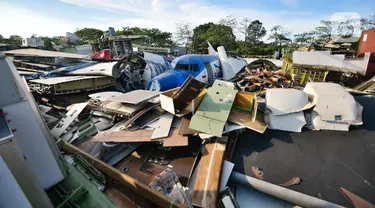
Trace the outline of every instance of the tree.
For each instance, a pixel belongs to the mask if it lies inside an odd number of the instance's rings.
[[[184,22],[183,21],[175,23],[176,27],[176,38],[177,42],[186,47],[191,41],[193,34],[192,28],[191,27],[191,23],[187,22]]]
[[[43,49],[46,50],[56,50],[53,48],[52,41],[49,37],[48,37],[43,37],[44,45]]]
[[[272,26],[271,31],[270,29],[271,34],[268,39],[271,40],[273,40],[273,44],[276,46],[280,46],[278,47],[281,48],[283,44],[289,43],[292,40],[288,37],[290,36],[290,32],[286,31],[285,30],[281,25],[277,25],[273,27]]]
[[[243,55],[272,55],[274,51],[274,49],[271,44],[268,44],[261,42],[255,45],[249,42],[242,41],[238,41],[240,42],[237,42],[238,47],[237,49],[237,53]]]
[[[218,23],[222,25],[224,25],[232,28],[233,31],[237,30],[238,26],[238,23],[236,17],[232,14],[230,15],[229,15],[224,18],[220,19]]]
[[[312,31],[310,32],[305,32],[297,34],[294,35],[295,39],[295,42],[300,46],[305,46],[309,45],[314,42],[315,34],[316,33]]]
[[[0,43],[4,43],[4,38],[0,33]]]
[[[174,45],[172,39],[172,33],[162,31],[156,28],[152,28],[150,29],[146,28],[134,27],[123,27],[123,30],[117,31],[116,30],[116,35],[142,35],[147,36],[145,39],[132,41],[136,44],[151,46],[158,47],[170,47]]]
[[[266,30],[263,26],[262,22],[258,21],[260,20],[254,20],[256,21],[252,21],[247,28],[246,31],[245,41],[254,44],[258,43],[262,37],[263,38],[265,36],[267,31]]]
[[[102,35],[103,35],[103,31],[98,29],[92,28],[82,28],[84,29],[80,29],[74,32],[74,34],[78,36],[81,40],[87,43],[89,41],[95,41],[99,40]]]
[[[251,20],[247,18],[243,18],[241,21],[240,23],[239,21],[238,28],[239,35],[240,33],[242,37],[241,36],[241,40],[245,40],[245,39],[247,35],[247,29],[249,26],[251,22]]]
[[[321,23],[322,25],[315,28],[315,32],[319,40],[327,41],[331,40],[332,36],[332,32],[334,27],[334,23],[331,21],[325,20],[321,20]]]
[[[375,15],[371,15],[367,17],[365,17],[360,19],[361,25],[361,30],[368,30],[374,28],[375,28]]]
[[[22,45],[23,41],[22,37],[18,35],[11,35],[9,38],[9,42],[14,44],[21,45]]]
[[[215,24],[211,22],[204,24],[200,25],[193,30],[192,46],[195,51],[201,53],[207,53],[207,40],[211,43],[214,48],[216,48],[219,46],[224,46],[227,51],[230,50],[234,50],[236,47],[235,35],[233,33],[233,29],[230,27],[225,25],[219,24]]]

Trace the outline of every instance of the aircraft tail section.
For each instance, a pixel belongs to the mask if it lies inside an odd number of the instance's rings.
[[[223,46],[220,46],[216,49],[218,49],[218,53],[217,53],[220,59],[222,68],[223,79],[226,80],[233,78],[235,75],[247,65],[247,63],[243,58],[233,57],[228,57],[228,56]]]

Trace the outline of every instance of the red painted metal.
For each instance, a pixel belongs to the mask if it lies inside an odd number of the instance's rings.
[[[101,50],[103,51],[99,51],[93,55],[92,59],[95,60],[108,61],[113,60],[113,57],[110,51],[108,50]]]
[[[375,53],[375,28],[373,29],[372,29],[365,31],[362,32],[359,44],[358,53],[357,55],[360,56],[367,52]]]

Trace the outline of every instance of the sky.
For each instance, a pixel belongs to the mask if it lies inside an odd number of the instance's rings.
[[[175,32],[175,22],[190,22],[193,27],[208,22],[217,22],[228,15],[232,15],[239,19],[247,18],[251,20],[260,20],[268,31],[273,25],[281,25],[293,34],[312,30],[319,25],[320,20],[330,19],[331,15],[337,12],[355,12],[362,16],[367,16],[375,13],[375,4],[370,0],[250,0],[10,0],[0,0],[0,34],[6,37],[15,34],[25,37],[29,37],[34,34],[41,36],[63,36],[67,32],[73,32],[80,28],[91,27],[106,30],[111,26],[118,30],[125,26],[135,26],[151,28],[155,27],[168,32]]]

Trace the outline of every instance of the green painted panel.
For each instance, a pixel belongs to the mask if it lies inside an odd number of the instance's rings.
[[[209,134],[216,136],[221,137],[223,130],[225,124],[228,118],[235,98],[237,93],[238,92],[233,83],[219,80],[216,80],[212,87],[209,88],[196,113],[193,116],[189,128]]]

